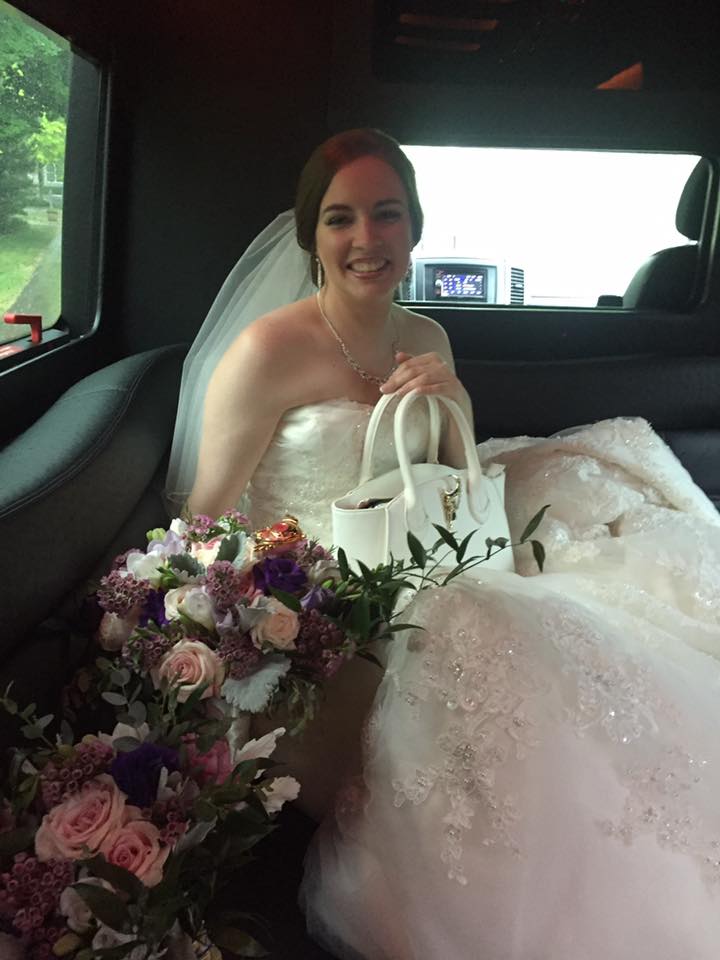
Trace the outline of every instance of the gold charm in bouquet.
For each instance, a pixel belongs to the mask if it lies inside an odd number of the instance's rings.
[[[297,518],[287,515],[281,521],[255,532],[253,536],[256,552],[263,553],[276,548],[290,547],[306,539],[300,527]]]

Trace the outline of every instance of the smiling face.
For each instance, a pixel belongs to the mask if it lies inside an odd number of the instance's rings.
[[[321,202],[315,237],[315,249],[324,271],[328,290],[358,298],[386,297],[391,295],[406,273],[412,246],[412,233],[407,194],[400,177],[384,160],[374,156],[363,156],[342,167],[334,176]]]

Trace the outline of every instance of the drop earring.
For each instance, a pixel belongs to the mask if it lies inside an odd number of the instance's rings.
[[[316,282],[319,289],[323,287],[324,281],[324,273],[323,269],[322,264],[318,257],[315,257],[316,263]]]

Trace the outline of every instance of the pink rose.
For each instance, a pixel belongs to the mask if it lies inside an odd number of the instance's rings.
[[[233,769],[232,754],[231,749],[226,739],[222,739],[215,742],[209,751],[205,753],[200,753],[197,747],[195,734],[184,736],[189,768],[192,772],[194,778],[202,785],[213,784],[220,785],[228,779]]]
[[[197,640],[184,640],[178,642],[163,656],[158,665],[150,671],[155,686],[159,688],[163,679],[169,683],[179,685],[178,702],[185,702],[198,686],[207,685],[202,694],[201,700],[218,695],[225,676],[225,667],[214,652],[204,642]]]
[[[89,851],[94,854],[99,850],[107,835],[124,824],[130,816],[136,815],[136,808],[126,806],[125,795],[121,793],[112,777],[107,774],[102,774],[85,783],[79,792],[69,797],[44,816],[35,838],[35,851],[40,862],[54,858],[65,859],[84,859]]]
[[[287,607],[275,598],[267,598],[265,605],[266,615],[250,629],[250,634],[255,646],[259,648],[269,645],[281,650],[295,650],[295,640],[299,631],[299,621],[298,614]]]
[[[132,873],[148,887],[156,886],[162,879],[164,865],[170,852],[170,847],[161,845],[159,829],[153,824],[144,820],[132,820],[108,833],[100,849],[106,860],[111,864],[122,867]]]
[[[252,571],[248,569],[242,576],[237,588],[239,596],[251,602],[257,597],[263,595],[262,590],[257,587]]]
[[[134,628],[137,617],[133,616],[124,618],[115,613],[105,612],[98,628],[97,640],[100,647],[109,652],[117,652],[122,648],[129,638]]]

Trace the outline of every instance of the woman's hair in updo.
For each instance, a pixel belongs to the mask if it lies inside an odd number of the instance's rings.
[[[295,216],[298,245],[303,249],[314,254],[315,244],[315,234],[319,217],[320,204],[334,176],[341,168],[362,157],[373,156],[385,161],[398,175],[407,193],[413,245],[417,244],[422,234],[423,215],[416,184],[414,169],[410,161],[393,138],[378,130],[368,128],[345,131],[328,139],[314,150],[304,167],[300,176],[296,195]],[[316,263],[313,257],[311,269],[316,281]]]

